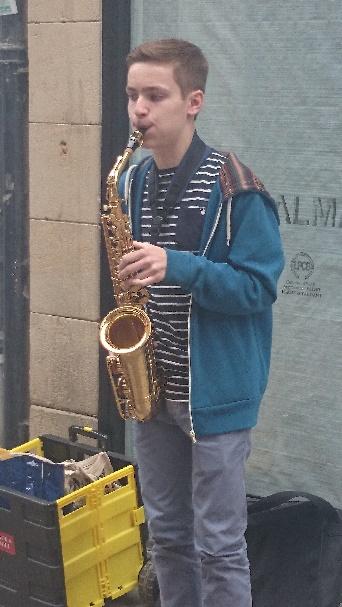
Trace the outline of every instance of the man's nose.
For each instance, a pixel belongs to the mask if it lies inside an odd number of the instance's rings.
[[[143,96],[139,96],[135,104],[135,111],[136,115],[146,115],[148,111],[148,107],[146,101]]]

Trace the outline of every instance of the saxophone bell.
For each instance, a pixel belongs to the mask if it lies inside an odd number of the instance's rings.
[[[148,316],[140,307],[126,305],[112,310],[103,320],[100,327],[100,339],[101,343],[108,353],[106,361],[110,380],[120,415],[125,419],[136,419],[140,421],[145,421],[153,416],[157,406],[160,394],[160,388],[156,378],[156,369],[152,341],[152,326]]]

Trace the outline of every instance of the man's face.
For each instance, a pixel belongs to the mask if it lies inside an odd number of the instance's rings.
[[[127,80],[128,108],[129,117],[133,128],[142,131],[144,136],[144,146],[150,149],[156,154],[160,152],[165,153],[166,148],[172,149],[193,127],[193,119],[198,110],[193,101],[194,92],[187,94],[183,97],[179,86],[174,79],[174,70],[173,65],[144,62],[134,63],[129,69]]]

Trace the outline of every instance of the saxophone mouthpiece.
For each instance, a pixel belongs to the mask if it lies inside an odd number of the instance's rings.
[[[127,149],[131,149],[133,153],[139,146],[140,148],[143,143],[143,135],[141,131],[137,130],[136,130],[131,133],[131,134],[128,141],[126,150]]]

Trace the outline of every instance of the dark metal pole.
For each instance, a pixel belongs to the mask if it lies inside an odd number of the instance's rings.
[[[130,49],[130,42],[131,30],[130,25],[131,13],[129,0],[103,0],[102,5],[102,152],[101,156],[102,190],[102,201],[104,198],[107,175],[113,164],[115,157],[121,153],[127,141],[129,125],[127,113],[125,92],[126,78],[125,58]],[[105,360],[105,354],[101,347],[100,358],[100,371],[99,428],[101,432],[108,434],[110,439],[110,449],[123,453],[125,449],[125,442],[124,423],[119,416],[114,403],[112,390],[107,375]],[[102,243],[101,252],[101,319],[114,307],[113,292],[108,267],[108,263],[104,243]]]
[[[4,423],[4,432],[5,446],[13,446],[27,439],[28,387],[28,254],[27,250],[28,216],[28,179],[27,128],[28,124],[27,109],[27,58],[26,31],[27,27],[26,4],[25,0],[17,0],[18,14],[0,17],[0,188],[1,292],[0,297],[2,349],[4,372],[3,400],[1,404]]]

